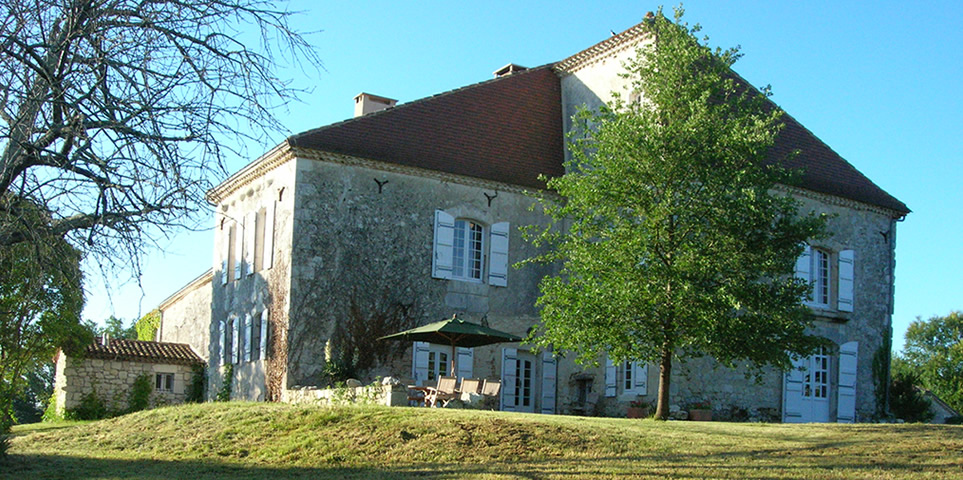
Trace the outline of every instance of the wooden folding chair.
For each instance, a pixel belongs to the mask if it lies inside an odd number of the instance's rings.
[[[457,377],[447,376],[440,376],[436,387],[429,391],[425,398],[426,405],[432,407],[436,407],[440,401],[443,407],[447,405],[450,401],[456,397],[455,389],[457,382]]]
[[[495,380],[491,381],[485,378],[481,391],[482,395],[495,397],[499,394],[501,383],[499,380]]]

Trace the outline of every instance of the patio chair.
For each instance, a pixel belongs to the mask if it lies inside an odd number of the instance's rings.
[[[496,380],[492,381],[485,379],[483,384],[481,393],[485,396],[489,396],[494,397],[499,394],[501,384],[500,380]]]
[[[477,399],[480,393],[481,381],[478,379],[462,379],[461,386],[458,392],[459,399],[464,402],[473,402],[473,397]]]
[[[426,406],[436,407],[440,401],[442,407],[446,406],[452,399],[456,398],[455,388],[457,381],[457,377],[447,376],[439,376],[437,386],[428,393],[425,398]]]

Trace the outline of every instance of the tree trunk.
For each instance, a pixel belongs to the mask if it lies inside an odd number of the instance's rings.
[[[660,366],[659,389],[655,418],[662,420],[668,419],[669,411],[669,402],[670,380],[672,365],[672,352],[673,350],[669,344],[663,344]]]

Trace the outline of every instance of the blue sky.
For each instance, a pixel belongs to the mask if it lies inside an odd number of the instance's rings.
[[[963,2],[839,1],[775,2],[751,1],[691,1],[684,3],[688,23],[700,23],[712,46],[741,46],[744,56],[734,69],[756,86],[773,85],[774,101],[881,187],[914,210],[897,228],[897,251],[894,349],[902,349],[902,335],[910,321],[963,309],[963,229],[961,225],[963,170],[963,125],[959,117],[963,109],[963,33],[958,24],[963,15]],[[353,113],[352,97],[362,91],[397,99],[402,103],[489,79],[493,71],[509,62],[531,67],[563,59],[633,25],[660,4],[631,1],[586,2],[582,1],[525,2],[491,1],[459,5],[454,2],[325,2],[295,1],[290,9],[305,11],[294,22],[301,30],[318,32],[309,36],[325,65],[325,71],[307,74],[292,68],[287,76],[312,91],[280,115],[291,134],[349,118]],[[145,258],[141,289],[121,271],[107,288],[98,273],[88,275],[85,318],[101,322],[111,314],[130,320],[148,311],[212,265],[212,232],[182,232],[157,242],[160,248]],[[229,166],[232,173],[254,158],[235,159]]]

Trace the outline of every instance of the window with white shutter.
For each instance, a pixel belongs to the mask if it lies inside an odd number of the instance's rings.
[[[243,352],[243,362],[250,362],[252,359],[252,336],[254,330],[253,325],[253,319],[250,314],[246,314],[244,318],[243,329],[243,334],[244,338],[243,345],[244,345]]]
[[[486,278],[489,284],[495,286],[507,286],[507,276],[509,263],[508,252],[510,224],[506,222],[495,223],[490,228],[475,220],[456,218],[441,210],[435,210],[432,267],[433,278],[452,279],[473,282],[484,282]]]
[[[838,297],[837,302],[839,311],[854,312],[855,286],[854,278],[855,268],[855,254],[854,250],[841,250],[838,255]]]
[[[509,236],[510,228],[508,222],[500,222],[492,225],[490,229],[490,251],[489,284],[503,287],[507,286],[507,277],[509,262],[508,258]]]
[[[235,223],[232,234],[233,232],[234,253],[233,251],[234,259],[234,265],[233,280],[239,280],[242,275],[243,253],[243,237],[244,239],[243,230],[244,232],[243,223]]]
[[[229,265],[230,267],[231,243],[231,226],[222,218],[220,231],[221,239],[221,285],[226,285],[230,278]]]
[[[606,356],[604,375],[605,387],[605,397],[615,397],[616,395],[617,387],[616,366],[611,359]]]
[[[451,279],[453,272],[453,257],[454,225],[455,221],[454,217],[441,210],[435,210],[434,234],[432,266],[432,276],[436,278],[447,279]]]
[[[271,201],[265,208],[263,233],[262,262],[262,269],[269,269],[273,267],[274,245],[275,215],[276,211],[276,201]]]
[[[259,359],[265,359],[266,354],[269,319],[269,312],[266,308],[260,315],[260,323],[259,349]]]
[[[239,342],[240,328],[240,322],[238,318],[233,317],[230,322],[232,326],[232,338],[231,342],[232,352],[232,363],[236,364],[240,363],[240,346]]]

